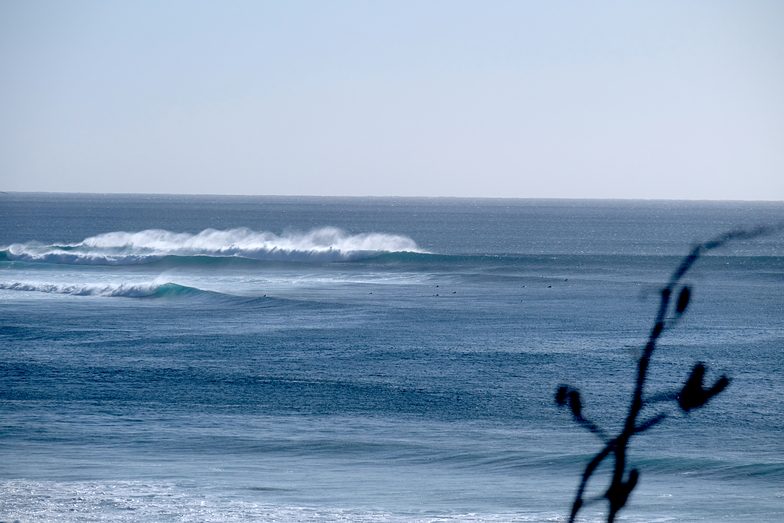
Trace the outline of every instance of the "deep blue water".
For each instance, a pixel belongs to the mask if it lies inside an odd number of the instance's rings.
[[[610,430],[620,427],[628,407],[638,355],[658,305],[657,292],[692,244],[732,229],[784,220],[784,203],[73,195],[0,194],[0,521],[563,521],[585,465],[602,445],[557,408],[552,396],[560,382],[582,389],[586,413]],[[673,417],[634,440],[629,458],[642,474],[622,521],[781,521],[784,515],[784,240],[778,235],[730,245],[700,260],[688,279],[695,293],[684,319],[663,338],[655,354],[648,387],[651,393],[679,386],[697,360],[707,364],[709,381],[728,374],[732,385],[707,406],[686,416],[666,407]],[[605,506],[598,502],[584,510],[585,521],[601,521]],[[595,478],[593,494],[601,494],[606,472]]]

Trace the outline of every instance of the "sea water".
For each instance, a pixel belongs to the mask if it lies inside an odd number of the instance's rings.
[[[619,431],[628,409],[639,355],[658,305],[658,291],[693,244],[732,229],[782,221],[783,203],[626,201],[164,196],[3,193],[0,204],[0,521],[224,522],[235,521],[318,522],[565,521],[585,465],[603,445],[554,403],[554,391],[564,382],[581,389],[585,414],[608,431]],[[775,235],[725,246],[700,260],[687,278],[694,295],[684,318],[663,336],[653,358],[647,393],[675,390],[698,360],[706,365],[709,383],[726,373],[731,385],[708,405],[685,415],[666,403],[650,412],[668,412],[666,421],[633,439],[628,460],[642,475],[620,520],[772,522],[784,521],[784,238]],[[602,467],[591,480],[589,498],[601,498],[610,474]],[[580,513],[583,521],[602,521],[607,507],[599,500]]]

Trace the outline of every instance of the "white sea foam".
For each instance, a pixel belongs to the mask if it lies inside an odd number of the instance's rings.
[[[136,264],[154,261],[166,256],[234,257],[265,260],[319,261],[338,261],[356,259],[372,256],[385,252],[423,252],[413,240],[405,236],[376,233],[350,235],[335,227],[325,227],[312,230],[306,233],[287,233],[280,236],[270,232],[258,232],[243,228],[220,231],[212,229],[207,229],[197,234],[179,233],[154,229],[134,233],[124,232],[111,232],[88,238],[79,243],[66,245],[44,245],[34,242],[10,245],[5,251],[8,260],[65,264]]]
[[[204,490],[172,483],[114,481],[102,483],[96,482],[71,482],[63,483],[48,481],[0,480],[0,519],[22,523],[58,521],[78,522],[86,521],[129,522],[206,522],[273,521],[281,523],[307,522],[330,523],[446,523],[517,522],[544,523],[561,520],[556,515],[493,514],[463,513],[431,515],[397,514],[384,511],[325,507],[321,508],[274,504],[252,499],[250,495],[240,496],[232,492],[215,493],[214,489]]]
[[[179,290],[188,289],[175,284],[154,282],[110,284],[81,283],[79,284],[17,281],[15,282],[0,282],[0,290],[39,292],[54,294],[64,294],[82,296],[130,297],[137,298],[151,297],[159,295],[166,291],[175,292]]]

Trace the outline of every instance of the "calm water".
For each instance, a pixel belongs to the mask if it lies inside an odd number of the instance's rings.
[[[273,521],[286,522],[563,521],[583,468],[601,444],[556,407],[552,396],[559,383],[571,383],[583,390],[586,413],[609,429],[618,429],[627,409],[638,354],[657,306],[656,292],[692,244],[737,227],[784,220],[783,203],[650,202],[612,201],[139,196],[1,194],[0,209],[0,521]],[[634,440],[629,459],[641,470],[641,480],[621,520],[780,522],[784,513],[784,241],[781,235],[732,245],[701,260],[689,279],[695,295],[683,321],[664,337],[654,359],[649,391],[666,391],[681,383],[696,360],[707,363],[709,381],[725,372],[734,379],[729,389],[705,408],[673,418]],[[584,511],[586,521],[602,521],[604,506],[598,502]],[[601,494],[607,475],[598,475],[592,493]]]

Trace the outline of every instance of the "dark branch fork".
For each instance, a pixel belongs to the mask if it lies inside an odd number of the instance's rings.
[[[630,439],[636,434],[643,432],[665,420],[669,414],[662,412],[642,421],[637,420],[645,406],[664,401],[676,401],[684,413],[703,406],[729,384],[729,379],[723,375],[711,388],[703,388],[703,379],[706,368],[702,363],[697,363],[680,391],[656,395],[645,399],[644,390],[648,368],[659,337],[680,318],[688,306],[691,294],[690,287],[680,284],[683,278],[701,256],[730,242],[750,239],[772,234],[784,230],[784,222],[776,225],[730,231],[704,243],[697,244],[683,260],[660,292],[660,304],[644,350],[638,361],[636,383],[626,421],[620,434],[612,439],[597,425],[583,416],[579,390],[567,385],[561,385],[556,393],[556,402],[561,406],[570,406],[574,420],[588,430],[601,438],[605,444],[604,448],[589,462],[583,473],[573,505],[569,521],[573,523],[585,503],[584,494],[590,478],[604,459],[613,456],[614,466],[610,487],[603,496],[607,501],[609,506],[607,522],[612,523],[617,513],[626,503],[639,478],[639,471],[633,469],[626,473],[626,455]],[[680,290],[674,309],[674,316],[668,321],[667,316],[674,293],[679,286]]]

